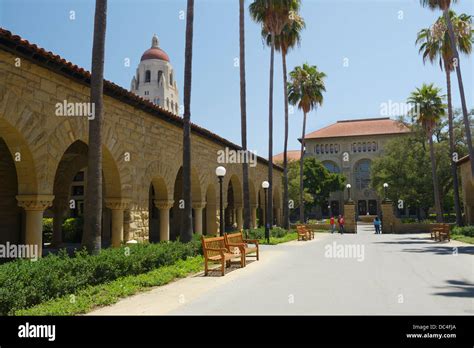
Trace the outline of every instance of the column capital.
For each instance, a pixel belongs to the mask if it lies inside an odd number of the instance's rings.
[[[54,195],[17,195],[16,198],[18,202],[18,206],[23,208],[28,211],[28,210],[33,211],[43,211],[52,205],[54,199]]]
[[[153,202],[156,208],[160,209],[158,210],[170,209],[172,208],[174,204],[174,200],[153,200]]]
[[[201,209],[205,208],[206,204],[206,202],[205,202],[196,201],[192,202],[192,208],[195,209]]]
[[[130,204],[131,200],[126,198],[106,198],[104,199],[105,205],[106,207],[113,210],[122,210],[127,209],[128,205]]]

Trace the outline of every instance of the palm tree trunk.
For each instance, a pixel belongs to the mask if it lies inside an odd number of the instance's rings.
[[[270,69],[269,99],[269,138],[268,169],[268,178],[269,186],[268,193],[267,216],[267,222],[269,223],[270,229],[273,225],[273,157],[273,93],[274,58],[275,46],[275,40],[273,32],[271,38],[271,46]]]
[[[430,131],[429,139],[430,153],[432,170],[432,174],[434,193],[435,206],[436,216],[436,221],[438,222],[442,222],[443,220],[442,212],[441,208],[440,195],[439,191],[437,175],[436,170],[436,160],[434,150],[434,146],[433,141],[432,134]]]
[[[453,155],[455,151],[455,142],[453,124],[452,98],[451,91],[451,81],[450,77],[451,73],[449,69],[450,65],[449,62],[444,62],[446,76],[447,86],[448,113],[449,140],[450,150],[450,157],[452,174],[453,178],[454,200],[455,209],[456,217],[456,222],[459,227],[463,225],[461,210],[459,192],[459,185],[457,169],[457,164],[453,159]]]
[[[246,98],[245,55],[245,19],[244,0],[239,0],[239,37],[240,59],[240,95],[241,117],[241,127],[242,147],[245,152],[247,152],[247,130],[246,107]],[[243,165],[243,194],[244,230],[250,230],[250,202],[249,185],[248,162],[244,160]]]
[[[282,49],[283,82],[284,86],[285,119],[284,140],[283,166],[284,170],[284,174],[283,179],[284,183],[283,204],[283,226],[285,229],[289,229],[289,208],[288,204],[289,200],[288,187],[288,167],[287,169],[288,162],[287,158],[289,122],[288,105],[287,77],[286,52]]]
[[[455,40],[454,32],[449,14],[449,8],[443,10],[443,14],[447,24],[452,50],[453,48],[454,57],[456,60],[456,71],[460,94],[462,107],[464,126],[465,126],[466,140],[468,147],[470,159],[471,173],[474,177],[474,149],[472,144],[472,140],[470,126],[469,117],[466,102],[463,84],[459,56]]]
[[[191,241],[193,233],[192,218],[191,176],[191,127],[190,123],[191,113],[190,109],[191,99],[192,71],[193,30],[194,8],[194,0],[188,0],[187,3],[186,28],[185,59],[184,86],[184,103],[183,126],[183,194],[184,204],[182,226],[180,237],[181,241],[185,243]]]
[[[103,84],[106,28],[107,10],[107,0],[96,0],[94,24],[94,32],[91,69],[91,101],[95,107],[95,115],[94,119],[89,120],[89,138],[88,159],[87,182],[85,195],[84,226],[82,245],[85,246],[89,253],[94,254],[99,253],[101,249],[102,217],[102,137],[103,111]]]
[[[304,161],[304,152],[305,140],[306,116],[306,112],[304,112],[303,124],[302,133],[301,143],[300,162],[300,186],[299,190],[300,206],[299,208],[300,212],[300,223],[304,223],[304,201],[303,197],[304,187],[304,175],[303,171],[304,167],[303,165]]]

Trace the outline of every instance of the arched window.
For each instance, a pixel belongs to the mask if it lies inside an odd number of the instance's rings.
[[[336,154],[339,153],[340,146],[341,145],[337,144],[335,146],[335,152]]]
[[[332,143],[330,146],[330,153],[334,153],[334,146]]]
[[[377,150],[377,146],[376,142],[373,142],[372,145],[372,151],[376,152],[375,151]]]
[[[329,145],[327,144],[325,144],[325,153],[329,153]]]
[[[366,143],[364,142],[362,146],[363,150],[363,152],[366,152]]]
[[[151,80],[151,74],[150,70],[146,70],[145,75],[145,82],[150,82]]]
[[[171,72],[170,75],[169,80],[171,81],[169,81],[171,86],[172,84],[173,86],[173,72]]]
[[[357,146],[357,152],[361,152],[362,148],[361,150],[361,143],[358,143]]]
[[[318,143],[315,147],[315,153],[318,154],[320,153],[320,146]]]
[[[158,70],[158,75],[157,79],[159,85],[160,84],[163,74],[164,73],[160,70],[159,72]]]
[[[323,164],[324,166],[329,172],[334,173],[340,173],[340,169],[338,165],[335,163],[331,161],[324,161]]]
[[[356,188],[360,190],[367,188],[370,184],[370,168],[371,164],[370,160],[365,159],[360,161],[356,164],[355,170],[356,184]]]

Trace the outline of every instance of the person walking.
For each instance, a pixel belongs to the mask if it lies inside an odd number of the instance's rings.
[[[376,216],[373,222],[374,223],[375,233],[376,234],[380,234],[381,232],[380,233],[381,222],[378,216]]]
[[[344,225],[345,223],[343,215],[339,215],[338,223],[339,225],[339,232],[340,234],[344,234]]]
[[[334,216],[331,216],[330,221],[331,228],[331,232],[332,234],[334,233],[336,228]]]

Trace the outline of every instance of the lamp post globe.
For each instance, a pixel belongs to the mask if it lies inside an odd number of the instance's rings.
[[[383,185],[384,191],[384,201],[387,201],[387,191],[389,186],[388,183],[384,183]]]
[[[348,202],[351,202],[352,201],[351,196],[351,184],[347,184],[346,187],[348,191]]]
[[[220,206],[220,236],[223,236],[224,234],[225,222],[224,224],[223,197],[223,179],[226,173],[226,169],[222,166],[218,166],[220,167],[217,167],[215,172],[217,177],[218,177],[219,182],[219,186]]]

